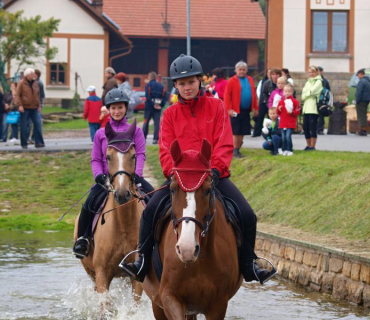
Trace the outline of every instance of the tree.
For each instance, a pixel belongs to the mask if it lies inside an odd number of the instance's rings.
[[[48,48],[46,40],[46,37],[52,37],[54,32],[57,31],[60,20],[52,18],[42,21],[40,16],[29,18],[23,18],[22,15],[23,11],[19,11],[12,13],[4,10],[0,10],[0,38],[3,34],[4,36],[1,43],[0,62],[0,77],[3,87],[5,87],[4,71],[6,62],[15,59],[18,64],[17,73],[23,64],[32,64],[35,58],[44,57],[49,60],[56,56],[57,48],[54,47]]]

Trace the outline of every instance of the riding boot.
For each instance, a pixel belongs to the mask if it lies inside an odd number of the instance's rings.
[[[152,223],[147,222],[143,216],[140,221],[139,240],[138,248],[139,258],[133,263],[126,263],[124,258],[118,266],[127,274],[136,281],[143,282],[146,275],[149,269],[151,261],[151,257],[154,244],[154,237],[152,231]]]
[[[90,211],[82,207],[79,218],[78,229],[78,238],[75,243],[73,249],[73,253],[78,259],[82,259],[88,256],[90,250],[90,246],[89,241],[87,238],[89,236],[89,232],[88,230],[91,225],[90,220]]]
[[[249,228],[245,228],[243,236],[243,248],[241,258],[241,271],[246,282],[250,282],[254,280],[258,281],[262,284],[266,282],[274,276],[277,272],[276,268],[273,265],[271,271],[265,270],[267,269],[260,268],[256,262],[258,258],[254,251],[255,242],[256,234],[256,223],[254,226]]]

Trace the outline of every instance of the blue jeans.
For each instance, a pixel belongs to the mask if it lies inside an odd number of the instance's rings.
[[[264,141],[263,145],[263,149],[272,151],[277,152],[281,145],[281,137],[275,134],[275,135],[272,136],[272,144],[269,144],[268,141]]]
[[[44,144],[44,142],[42,134],[42,120],[41,115],[38,111],[37,109],[24,109],[24,111],[21,115],[20,119],[21,131],[21,146],[27,146],[28,134],[29,134],[28,129],[28,121],[30,118],[34,126],[35,140],[35,144]]]
[[[157,110],[153,108],[155,107],[149,106],[151,107],[146,106],[145,108],[144,115],[144,120],[143,131],[145,139],[147,138],[149,127],[149,123],[152,118],[153,118],[154,122],[154,133],[153,140],[159,140],[159,132],[160,122],[161,110]]]
[[[7,141],[8,131],[8,126],[9,126],[6,122],[7,114],[5,113],[4,112],[2,120],[2,124],[0,132],[0,140],[1,140],[5,142]]]
[[[14,138],[17,139],[18,139],[18,126],[20,125],[16,124],[11,124],[11,132],[10,139]]]
[[[90,123],[89,121],[90,134],[92,142],[93,140],[94,142],[94,137],[97,131],[100,129],[101,125],[100,123]]]
[[[293,130],[294,129],[289,128],[287,129],[283,129],[281,130],[282,134],[282,150],[284,151],[288,151],[293,152],[292,134]]]

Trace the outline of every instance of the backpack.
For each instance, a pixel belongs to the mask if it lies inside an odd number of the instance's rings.
[[[317,109],[319,114],[325,117],[325,116],[329,116],[332,114],[333,100],[333,95],[327,88],[323,88],[319,97],[317,104]]]

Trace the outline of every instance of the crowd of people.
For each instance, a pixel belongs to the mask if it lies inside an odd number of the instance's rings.
[[[22,148],[27,149],[29,144],[34,144],[36,148],[41,148],[45,147],[42,131],[42,115],[43,101],[45,97],[44,86],[40,79],[41,73],[38,69],[27,68],[23,74],[23,78],[19,81],[13,81],[10,85],[9,91],[5,92],[1,86],[0,91],[0,116],[0,142],[6,142],[9,138],[11,143],[18,144],[20,143]],[[11,129],[9,137],[9,127]],[[19,131],[20,133],[20,142],[19,139]]]

